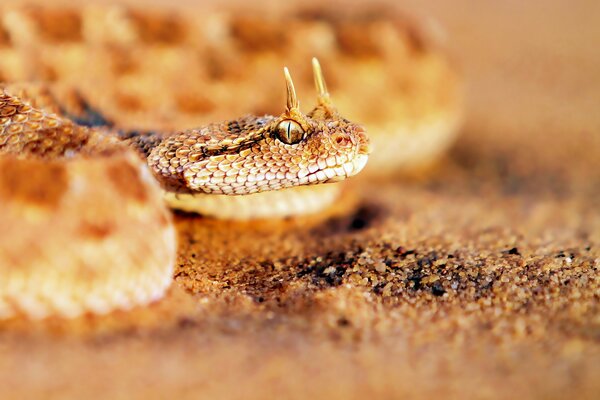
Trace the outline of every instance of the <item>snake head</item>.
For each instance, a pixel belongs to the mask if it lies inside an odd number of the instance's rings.
[[[318,94],[316,107],[305,115],[301,113],[292,80],[288,70],[284,68],[287,91],[287,106],[285,112],[273,123],[272,134],[279,141],[275,144],[282,152],[287,151],[292,154],[292,166],[297,165],[292,169],[298,173],[298,184],[308,184],[336,182],[357,174],[365,167],[370,150],[369,140],[363,127],[342,117],[331,101],[318,59],[312,59],[315,84]]]
[[[180,133],[169,137],[152,150],[148,158],[149,164],[165,189],[172,192],[240,195],[298,186],[341,181],[360,172],[366,164],[370,150],[368,137],[362,127],[340,116],[329,98],[320,67],[315,59],[313,63],[318,94],[318,105],[308,115],[301,112],[292,80],[288,70],[284,68],[287,90],[287,107],[280,116],[249,116]]]

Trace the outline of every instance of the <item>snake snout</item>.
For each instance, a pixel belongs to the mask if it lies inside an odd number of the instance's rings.
[[[369,139],[364,128],[360,127],[357,131],[356,133],[358,140],[358,154],[365,155],[369,155],[372,151],[373,149]]]

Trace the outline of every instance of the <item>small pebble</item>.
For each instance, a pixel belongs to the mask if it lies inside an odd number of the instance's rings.
[[[375,264],[375,270],[380,273],[385,273],[386,269],[386,264],[382,262],[379,262]]]

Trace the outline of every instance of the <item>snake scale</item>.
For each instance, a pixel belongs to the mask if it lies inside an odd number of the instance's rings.
[[[266,17],[220,10],[208,15],[107,7],[52,8],[15,6],[0,10],[0,78],[6,82],[0,96],[0,277],[0,319],[23,315],[34,319],[52,316],[72,317],[140,306],[160,298],[169,286],[175,257],[176,236],[165,201],[172,207],[225,217],[247,218],[289,215],[318,211],[335,200],[340,184],[314,185],[341,181],[363,170],[373,144],[383,149],[369,158],[381,167],[371,172],[416,166],[436,157],[449,143],[460,114],[460,83],[445,58],[399,15],[376,11],[354,13],[285,9]],[[331,100],[319,62],[314,59],[311,70],[298,68],[302,83],[313,79],[317,92],[315,107],[303,114],[289,70],[284,69],[286,105],[277,109],[282,93],[271,76],[283,60],[293,66],[315,55],[326,63],[340,113]],[[400,61],[410,70],[400,73],[389,66]],[[365,123],[370,137],[361,126],[343,116]]]

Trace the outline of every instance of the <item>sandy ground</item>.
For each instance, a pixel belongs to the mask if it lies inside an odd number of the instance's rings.
[[[435,19],[445,28],[448,51],[467,76],[468,111],[461,137],[443,162],[426,176],[412,179],[397,177],[379,181],[355,180],[352,190],[330,215],[261,224],[223,223],[183,214],[175,216],[181,242],[175,284],[165,300],[149,308],[105,317],[34,324],[16,320],[0,329],[0,388],[2,398],[364,398],[486,398],[592,399],[600,397],[600,210],[600,54],[594,46],[600,37],[600,6],[594,1],[477,2],[407,2],[407,8]]]

